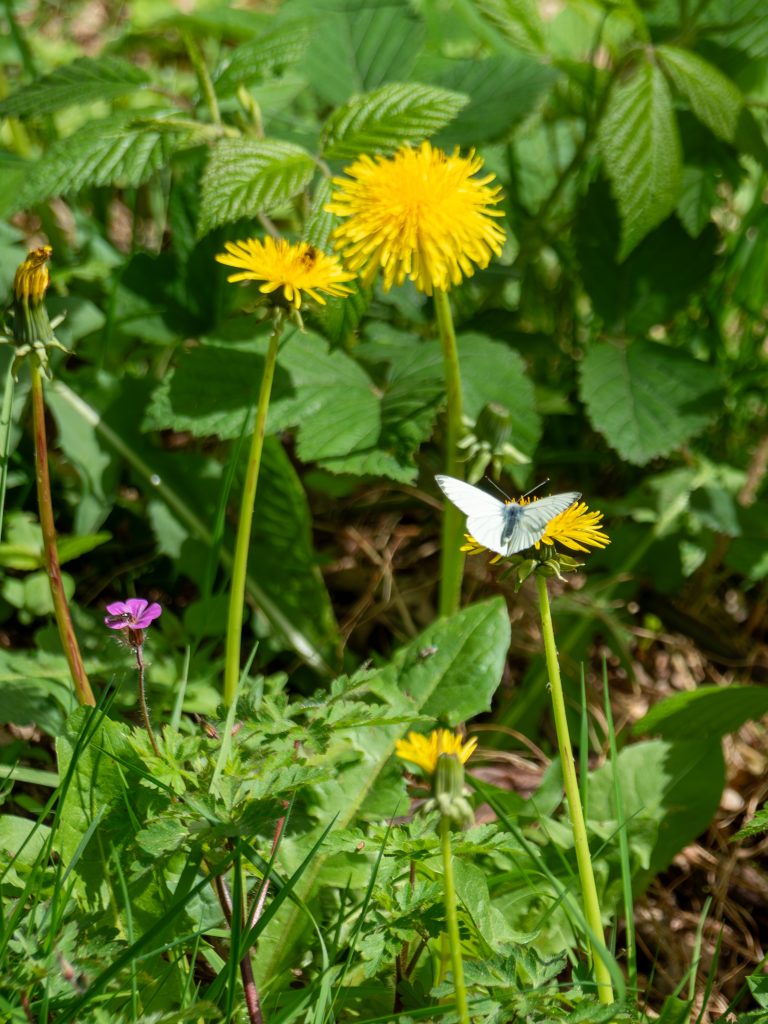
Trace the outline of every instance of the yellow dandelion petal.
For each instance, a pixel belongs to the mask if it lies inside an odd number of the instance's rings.
[[[423,769],[428,774],[434,774],[439,757],[444,754],[456,756],[461,763],[465,764],[476,748],[477,740],[474,736],[465,742],[462,736],[447,729],[437,729],[426,736],[411,731],[406,739],[396,741],[395,753],[400,758]]]
[[[598,510],[590,511],[584,502],[577,502],[549,522],[542,538],[543,543],[559,543],[571,550],[588,553],[590,548],[605,548],[611,540],[602,528],[603,513]]]
[[[479,554],[489,550],[481,544],[469,533],[464,533],[465,543],[460,547],[460,551],[472,555]],[[494,554],[492,558],[489,560],[489,564],[493,564],[499,562],[503,556],[499,554]]]
[[[506,234],[492,218],[503,217],[503,212],[492,208],[501,201],[501,186],[490,186],[495,176],[474,177],[484,163],[473,151],[468,157],[460,157],[457,148],[451,156],[425,142],[418,148],[404,146],[390,158],[362,156],[344,171],[348,177],[332,179],[337,188],[325,210],[346,219],[334,232],[335,245],[351,269],[363,272],[363,281],[368,284],[381,268],[385,291],[409,278],[423,293],[432,294],[433,289],[444,290],[473,274],[475,267],[486,268],[493,255],[500,255]]]
[[[47,262],[52,254],[52,246],[45,245],[29,252],[23,263],[17,269],[14,277],[13,288],[14,297],[19,301],[41,301],[49,284],[49,273]]]
[[[232,283],[247,280],[263,282],[259,289],[264,295],[282,291],[282,301],[298,310],[302,302],[302,291],[324,304],[320,292],[336,297],[345,297],[352,290],[345,284],[356,276],[343,269],[337,257],[325,253],[306,242],[292,244],[282,239],[267,238],[224,243],[226,252],[215,255],[218,263],[238,269],[239,273],[229,275],[227,280]]]

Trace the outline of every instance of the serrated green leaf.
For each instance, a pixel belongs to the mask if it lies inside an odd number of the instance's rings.
[[[429,137],[449,123],[469,100],[466,96],[442,88],[412,82],[408,83],[389,83],[371,92],[355,97],[333,113],[326,123],[324,154],[327,159],[353,159],[362,152],[390,154],[404,142],[419,142]]]
[[[407,80],[425,36],[424,22],[415,16],[407,0],[324,0],[294,0],[292,10],[304,11],[313,18],[312,34],[303,68],[311,83],[323,100],[334,106],[344,103],[354,94],[370,91],[387,82]]]
[[[598,132],[600,148],[622,222],[622,241],[618,258],[624,259],[647,234],[674,210],[679,196],[682,166],[681,148],[669,89],[661,69],[644,60],[624,78],[614,82]]]
[[[392,372],[388,384],[377,387],[361,367],[340,350],[330,351],[326,341],[308,332],[288,331],[278,361],[267,424],[270,433],[296,428],[298,454],[304,461],[315,461],[336,473],[383,474],[405,482],[415,479],[414,451],[430,433],[443,388],[440,374],[428,366],[420,366],[416,355]],[[185,354],[178,366],[156,390],[147,419],[147,426],[191,431],[195,436],[239,437],[244,417],[252,409],[263,367],[262,353],[267,341],[262,337],[248,350],[227,345],[206,345]],[[405,406],[411,411],[403,420]],[[434,360],[431,348],[427,361]]]
[[[701,31],[713,35],[719,46],[724,46],[763,60],[768,49],[768,19],[765,15],[765,7],[764,0],[711,0],[703,10],[707,21],[701,27]]]
[[[653,458],[667,454],[701,431],[717,412],[720,381],[716,370],[678,350],[647,341],[638,341],[624,347],[602,344],[592,346],[580,366],[580,391],[592,425],[623,458],[636,465],[644,465]]]
[[[306,150],[290,143],[273,140],[222,139],[212,150],[201,183],[201,204],[198,231],[201,236],[216,227],[246,217],[254,219],[259,212],[269,213],[288,202],[302,191],[310,181],[315,169],[314,160]]]
[[[672,46],[662,45],[655,50],[659,61],[676,88],[688,101],[696,117],[717,136],[733,143],[743,105],[743,97],[738,87],[717,68],[693,52]]]
[[[44,158],[37,161],[29,169],[25,183],[16,199],[15,210],[32,206],[54,196],[76,193],[87,186],[119,185],[125,187],[139,185],[167,164],[174,149],[179,148],[179,140],[174,134],[134,124],[135,112],[128,112],[99,121],[90,122],[72,135],[58,141],[49,149]]]
[[[81,57],[24,87],[0,102],[0,117],[18,117],[22,118],[47,114],[72,105],[80,105],[99,100],[106,100],[133,92],[136,88],[149,84],[150,78],[144,71],[135,65],[114,57],[103,56],[98,58]]]
[[[542,18],[538,4],[533,0],[475,0],[476,5],[483,16],[500,34],[506,41],[516,47],[532,52],[541,51],[544,47],[544,35]]]
[[[310,36],[309,24],[302,22],[292,22],[281,26],[235,48],[221,62],[213,78],[216,93],[223,98],[234,94],[240,85],[246,85],[274,72],[277,67],[285,67],[300,61],[304,55]]]
[[[693,238],[698,238],[711,219],[712,210],[719,203],[718,188],[720,177],[711,167],[686,164],[683,170],[680,195],[676,209],[677,214],[687,233]]]

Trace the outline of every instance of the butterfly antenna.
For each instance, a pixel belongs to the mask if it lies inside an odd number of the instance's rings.
[[[526,498],[533,494],[537,491],[544,487],[550,482],[550,478],[546,478],[534,487],[527,492],[521,497]]]
[[[513,501],[500,486],[493,481],[488,475],[484,475],[484,479],[489,483],[508,501]]]

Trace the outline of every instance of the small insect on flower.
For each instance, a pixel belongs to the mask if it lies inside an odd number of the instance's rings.
[[[237,269],[238,273],[230,274],[227,279],[230,283],[250,280],[263,282],[258,289],[264,294],[270,296],[275,304],[291,306],[298,311],[305,294],[320,304],[326,304],[322,293],[339,298],[350,294],[350,288],[345,284],[356,276],[344,270],[336,256],[330,256],[305,241],[293,244],[285,240],[267,237],[262,240],[252,238],[242,241],[224,243],[226,252],[216,255],[217,262]]]
[[[155,602],[151,603],[144,599],[132,598],[124,602],[118,601],[107,605],[104,622],[107,627],[118,630],[144,630],[163,613],[159,603]]]

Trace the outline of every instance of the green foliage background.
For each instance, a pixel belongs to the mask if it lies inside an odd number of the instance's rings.
[[[768,15],[761,0],[660,0],[641,5],[585,0],[549,7],[528,0],[286,0],[271,11],[213,2],[182,15],[173,4],[139,0],[104,12],[96,46],[59,31],[86,5],[56,11],[6,4],[0,45],[0,294],[6,293],[30,241],[53,245],[51,314],[65,314],[57,334],[72,353],[54,355],[47,396],[58,453],[53,468],[63,558],[91,678],[119,685],[111,714],[133,706],[125,652],[108,646],[99,611],[106,599],[136,593],[161,598],[165,616],[153,629],[151,682],[159,713],[181,730],[181,709],[216,716],[234,510],[268,328],[253,314],[257,291],[230,286],[214,260],[226,240],[262,235],[267,219],[289,238],[329,248],[331,178],[360,153],[385,154],[425,138],[446,149],[477,150],[503,186],[507,238],[503,256],[453,291],[468,431],[490,402],[507,413],[517,454],[506,466],[513,487],[523,490],[547,474],[556,490],[582,491],[590,506],[603,509],[613,544],[590,558],[586,584],[559,604],[561,654],[571,680],[597,634],[628,665],[630,601],[704,593],[718,606],[724,587],[734,587],[750,602],[768,576],[767,527],[760,503],[766,425]],[[266,697],[252,697],[282,737],[317,745],[306,776],[290,778],[290,758],[276,753],[274,798],[305,800],[298,818],[308,826],[286,844],[285,883],[296,900],[261,938],[275,1005],[287,1020],[304,1011],[282,972],[307,936],[302,900],[319,913],[323,884],[365,891],[372,862],[355,859],[356,843],[385,842],[375,823],[405,800],[400,774],[387,767],[395,739],[410,723],[454,725],[491,707],[509,642],[498,604],[474,606],[449,627],[429,626],[433,610],[429,597],[357,633],[353,602],[333,571],[349,529],[375,529],[385,513],[410,530],[401,578],[432,594],[438,531],[433,474],[439,470],[444,380],[430,301],[409,285],[384,293],[377,285],[308,315],[306,334],[289,328],[280,352],[258,497],[248,585],[255,672],[270,678]],[[115,900],[122,924],[94,923],[89,956],[109,937],[116,950],[140,952],[155,906],[172,907],[198,940],[216,907],[185,863],[201,863],[200,823],[232,839],[233,857],[254,858],[275,808],[264,793],[236,793],[233,777],[255,766],[260,740],[249,734],[226,772],[230,787],[184,775],[202,751],[179,743],[179,773],[165,778],[138,737],[106,719],[97,748],[116,755],[102,779],[91,759],[72,760],[81,739],[54,631],[37,527],[23,374],[11,399],[7,496],[0,554],[0,623],[18,649],[0,653],[0,694],[12,722],[58,736],[64,827],[56,848],[70,863],[72,900],[92,902],[96,918]],[[548,978],[545,957],[573,943],[574,922],[545,908],[563,898],[562,823],[553,819],[536,903],[520,903],[532,850],[487,835],[467,836],[460,878],[470,944],[496,973],[485,984],[493,1013],[527,1012],[520,979]],[[707,824],[722,790],[718,694],[702,691],[648,720],[662,738],[626,746],[617,766],[633,819],[629,856],[637,891]],[[439,892],[391,888],[432,839],[398,836],[367,906],[379,928],[350,940],[344,899],[325,918],[339,945],[350,951],[349,1006],[388,1013],[390,992],[381,980],[394,949],[417,938],[419,920],[438,933]],[[512,700],[499,694],[492,721],[538,733],[547,698],[538,659],[525,666]],[[229,1012],[222,992],[236,990],[228,967],[208,953],[214,982],[198,1006],[180,961],[170,971],[163,1012],[176,1000],[199,1014]],[[29,839],[12,884],[57,893],[47,821]],[[590,780],[591,828],[607,840],[617,832],[612,766]],[[299,737],[286,698],[341,688]],[[56,917],[39,964],[53,976],[54,949],[75,950],[76,914]],[[345,686],[331,677],[372,660],[341,726],[332,711]],[[168,788],[165,798],[144,794],[132,804],[124,779],[148,770]],[[743,687],[728,729],[765,712],[757,688]],[[500,811],[522,828],[534,818],[528,803],[502,791],[494,794]],[[314,953],[312,998],[329,1000],[329,979],[343,983]],[[79,999],[63,986],[51,996],[61,1020],[77,1019]],[[621,865],[606,852],[603,895],[618,901]],[[148,973],[164,965],[167,935],[151,932]],[[316,856],[310,871],[301,865],[331,821],[333,852]],[[535,813],[554,816],[560,792],[545,781]],[[24,816],[0,818],[7,844],[27,835]],[[254,810],[250,833],[236,814],[236,795]],[[427,997],[424,979],[414,979],[410,1007]],[[30,935],[8,941],[18,957],[32,946]],[[723,639],[728,657],[742,656],[738,636]],[[380,978],[369,1007],[361,978]],[[169,855],[150,883],[149,857]],[[88,844],[105,817],[105,846]],[[130,877],[110,884],[121,856]],[[1,755],[8,765],[23,753],[19,744]],[[511,943],[534,941],[528,960]]]

